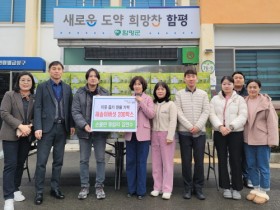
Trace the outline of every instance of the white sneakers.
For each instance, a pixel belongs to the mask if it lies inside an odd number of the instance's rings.
[[[171,196],[171,193],[164,193],[163,192],[162,199],[169,200]]]
[[[233,190],[232,194],[232,198],[235,200],[240,200],[241,199],[241,195],[239,191]]]
[[[239,200],[241,199],[241,195],[239,191],[235,190],[232,191],[232,193],[230,189],[224,189],[223,196],[225,198],[229,198],[229,199],[231,198],[235,200]]]
[[[18,191],[14,192],[14,201],[18,201],[18,202],[26,200],[25,199],[25,197],[23,196],[21,191]]]
[[[21,191],[18,191],[14,192],[14,199],[9,199],[5,200],[4,209],[5,210],[14,210],[14,201],[21,201],[25,200],[25,197],[23,196]]]
[[[225,198],[232,198],[232,193],[230,189],[224,189],[223,196]]]
[[[151,196],[157,197],[160,193],[160,191],[153,190],[150,194],[151,194]]]
[[[4,210],[14,210],[14,200],[12,199],[9,199],[5,200]]]
[[[169,198],[170,200],[171,194],[172,193],[163,193],[159,191],[155,190],[154,190],[149,194],[154,197],[156,197],[160,195],[158,194],[162,194],[162,199],[168,200]]]

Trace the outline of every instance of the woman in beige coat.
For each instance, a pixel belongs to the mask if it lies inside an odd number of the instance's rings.
[[[248,168],[249,176],[251,180],[254,187],[247,196],[247,200],[253,201],[255,203],[261,204],[266,202],[269,200],[269,196],[265,193],[270,190],[270,172],[269,163],[271,147],[279,144],[278,117],[271,101],[271,99],[268,95],[260,94],[261,86],[261,82],[256,79],[252,79],[247,82],[247,89],[249,96],[245,100],[247,104],[248,108],[248,118],[247,122],[245,126],[244,134],[245,148],[246,159],[248,164]]]
[[[31,130],[33,118],[33,96],[35,85],[33,76],[27,72],[23,72],[18,75],[14,90],[6,92],[1,103],[1,117],[3,121],[0,133],[0,140],[2,140],[4,155],[3,185],[3,194],[5,201],[4,210],[14,210],[14,201],[23,201],[25,198],[19,189],[23,172],[23,167],[29,152],[30,146],[31,145],[29,135],[31,134]]]

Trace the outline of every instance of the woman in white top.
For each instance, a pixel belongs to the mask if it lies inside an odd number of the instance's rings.
[[[163,193],[162,198],[165,199],[170,199],[173,187],[173,176],[174,166],[173,161],[176,143],[174,139],[177,121],[177,110],[176,106],[174,102],[170,101],[170,90],[166,83],[162,82],[158,82],[155,86],[153,94],[154,95],[155,111],[156,115],[153,119],[152,136],[151,147],[152,145],[152,172],[154,183],[153,191],[151,193],[152,196],[158,196],[161,192]]]
[[[247,106],[244,98],[238,95],[233,89],[234,85],[233,86],[234,81],[232,77],[228,76],[224,76],[221,81],[222,89],[219,94],[213,97],[210,103],[210,118],[214,131],[214,143],[217,150],[219,171],[219,186],[224,189],[223,198],[232,198],[236,200],[241,199],[240,191],[243,189],[242,176],[242,166],[241,161],[243,145],[243,132],[247,117]],[[229,162],[231,170],[231,178],[230,178],[228,168],[228,154],[229,156]],[[232,181],[232,192],[230,188],[231,188],[230,180]]]

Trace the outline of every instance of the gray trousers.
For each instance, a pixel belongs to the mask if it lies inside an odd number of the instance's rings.
[[[43,133],[42,139],[38,141],[37,150],[37,159],[35,177],[35,187],[36,193],[43,193],[44,189],[44,185],[46,169],[46,166],[51,149],[53,146],[53,161],[52,166],[51,189],[54,190],[59,189],[59,185],[61,173],[63,162],[64,152],[66,140],[66,132],[64,124],[54,124],[53,128],[47,133]]]
[[[93,145],[95,157],[96,163],[96,178],[95,187],[103,186],[103,185],[105,178],[105,157],[106,139],[106,135],[99,134],[95,135],[92,132],[89,139],[79,139],[80,149],[80,175],[81,187],[89,187],[90,185],[89,170],[89,160],[91,155],[92,147]]]

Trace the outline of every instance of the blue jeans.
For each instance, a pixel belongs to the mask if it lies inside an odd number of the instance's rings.
[[[5,200],[14,198],[14,192],[19,190],[20,184],[21,186],[21,181],[23,172],[24,164],[28,155],[30,148],[31,142],[30,144],[26,138],[22,138],[17,141],[7,141],[3,140],[2,142],[4,155],[4,160],[3,181],[3,192],[4,198]]]
[[[92,147],[93,145],[96,162],[96,180],[95,187],[103,186],[103,185],[105,178],[105,156],[106,140],[106,136],[101,133],[92,133],[89,138],[90,139],[79,139],[80,151],[80,175],[81,187],[88,187],[90,186],[89,177],[89,159],[91,155],[91,154]]]
[[[269,168],[270,154],[271,150],[269,146],[265,145],[251,145],[245,144],[245,150],[248,167],[249,176],[251,180],[254,187],[259,187],[263,190],[265,191],[269,191],[270,189],[270,166]]]
[[[142,196],[146,194],[146,185],[147,157],[148,157],[150,141],[137,141],[135,134],[133,134],[131,141],[126,141],[126,171],[128,187],[128,193],[133,194],[141,195]]]

